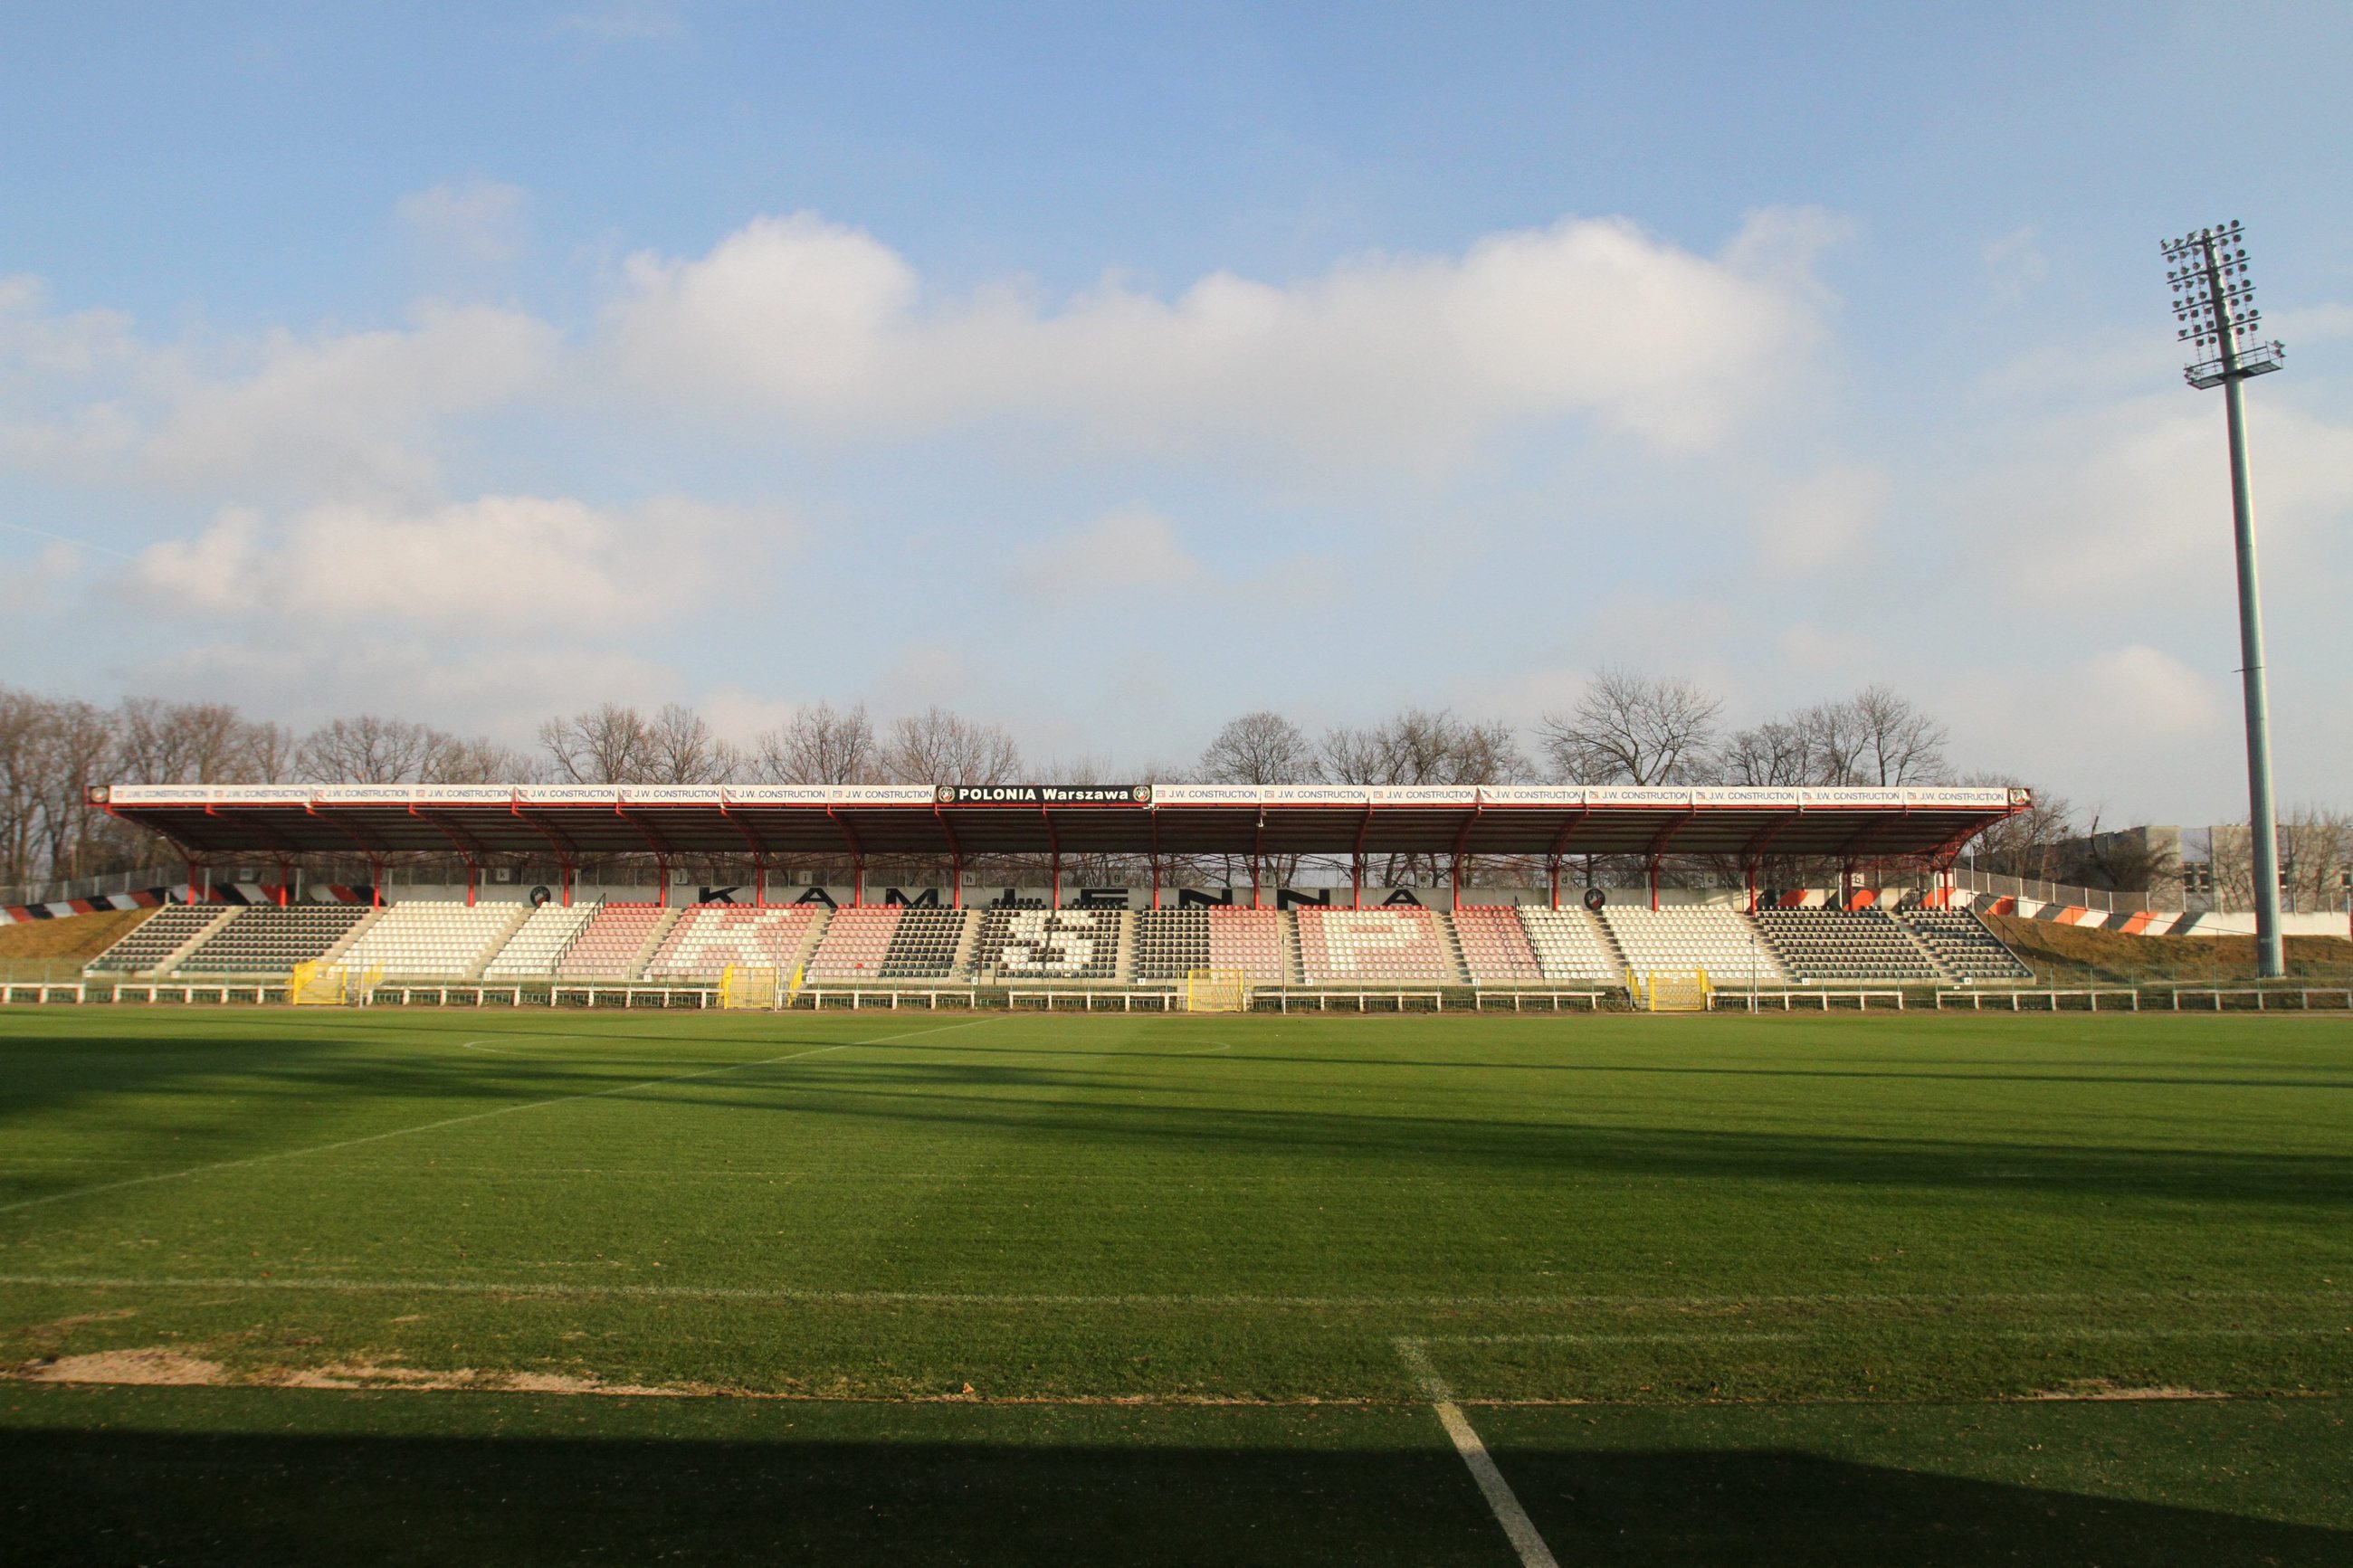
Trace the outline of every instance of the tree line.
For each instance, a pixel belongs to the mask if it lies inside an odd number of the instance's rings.
[[[84,805],[89,785],[111,782],[389,784],[1016,783],[1040,772],[1057,782],[1409,784],[1481,784],[1552,781],[1597,784],[1825,786],[2020,782],[2004,774],[1954,773],[1946,726],[1905,696],[1879,686],[1742,726],[1726,722],[1723,698],[1694,683],[1612,666],[1596,672],[1572,703],[1542,715],[1529,731],[1447,710],[1404,706],[1382,720],[1310,731],[1276,711],[1254,710],[1226,722],[1190,762],[1120,770],[1097,758],[1050,763],[1028,756],[1007,729],[935,706],[879,722],[861,706],[812,705],[748,740],[723,736],[695,709],[674,703],[649,711],[612,702],[546,720],[528,750],[403,719],[372,715],[333,719],[303,732],[245,716],[229,704],[129,698],[112,708],[0,688],[0,885],[79,878],[153,864],[156,845]],[[2010,875],[2066,881],[2083,821],[2070,803],[2039,791],[2034,811],[1999,826],[1977,845],[1977,865]],[[1436,864],[1398,858],[1374,868],[1381,881],[1421,880],[1440,872]],[[1136,868],[1109,858],[1065,865],[1071,877],[1125,880]],[[1672,879],[1704,880],[1738,871],[1696,860],[1673,863]],[[1521,880],[1541,869],[1501,861],[1478,868],[1481,881]],[[1176,872],[1227,879],[1240,869],[1226,858]],[[1270,882],[1298,875],[1299,863],[1261,867]]]

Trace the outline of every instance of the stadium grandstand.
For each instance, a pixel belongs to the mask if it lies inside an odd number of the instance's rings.
[[[2031,804],[2024,792],[2000,788],[1832,789],[1279,786],[121,786],[93,792],[94,804],[170,843],[189,868],[182,900],[98,956],[90,973],[146,980],[278,976],[301,964],[339,966],[399,984],[713,986],[733,969],[796,975],[811,987],[1039,986],[1166,989],[1206,972],[1266,989],[1613,988],[1651,973],[1705,971],[1720,985],[1970,985],[2031,975],[1942,880],[1971,837]],[[226,910],[207,901],[206,867],[259,859],[279,870],[259,899]],[[394,861],[455,859],[465,878],[439,897],[385,899]],[[1597,856],[1643,867],[1643,884],[1614,894],[1564,884],[1564,872]],[[653,897],[592,897],[577,872],[588,863],[644,866]],[[1661,887],[1667,855],[1713,858],[1740,879],[1711,891]],[[1838,866],[1841,887],[1823,897],[1767,891],[1778,860]],[[1016,858],[1042,868],[1042,885],[974,893],[967,868]],[[1179,886],[1171,868],[1209,856],[1246,869],[1248,881]],[[1316,886],[1274,885],[1264,871],[1319,856],[1347,875]],[[314,881],[298,897],[298,867],[356,859],[371,867],[368,883]],[[1862,885],[1891,866],[1927,877],[1893,910]],[[738,881],[673,902],[674,866],[742,874]],[[873,866],[937,868],[936,886],[869,888]],[[1134,886],[1073,886],[1067,866],[1134,865]],[[1532,886],[1501,887],[1466,874],[1482,858],[1533,870]],[[1434,868],[1418,886],[1374,879],[1375,863]]]

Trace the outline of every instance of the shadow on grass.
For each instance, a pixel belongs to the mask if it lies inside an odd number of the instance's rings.
[[[202,1066],[203,1052],[104,1051],[102,1067],[27,1063],[0,1096],[0,1120],[78,1096],[164,1096],[115,1120],[109,1134],[145,1149],[169,1149],[163,1170],[290,1154],[338,1140],[418,1132],[514,1108],[561,1116],[564,1102],[702,1116],[715,1130],[728,1118],[789,1116],[946,1139],[1016,1134],[1066,1152],[1184,1153],[1349,1165],[1370,1161],[1392,1174],[1507,1172],[1546,1180],[1585,1174],[1811,1183],[1839,1186],[2067,1192],[2199,1201],[2353,1206],[2353,1155],[1844,1135],[1693,1127],[1708,1104],[1672,1104],[1677,1127],[1406,1112],[1428,1081],[1376,1082],[1362,1108],[1296,1110],[1252,1103],[1252,1085],[1227,1075],[1250,1058],[1221,1055],[1210,1079],[1137,1076],[1139,1052],[1095,1053],[1057,1061],[987,1047],[892,1060],[818,1048],[860,1042],[846,1030],[756,1045],[810,1054],[796,1061],[680,1059],[672,1072],[595,1059],[521,1061],[458,1052],[454,1027],[445,1052],[389,1060],[345,1051],[353,1040],[294,1034]],[[13,1177],[0,1198],[34,1201],[90,1184],[87,1175],[63,1169]],[[1822,1121],[1833,1125],[1845,1105],[1826,1089]]]
[[[10,1480],[0,1524],[15,1561],[57,1563],[378,1563],[650,1562],[840,1563],[1511,1563],[1511,1550],[1433,1425],[1430,1447],[1332,1450],[913,1442],[560,1440],[84,1431],[0,1433],[0,1469]],[[2353,1557],[2353,1534],[2229,1515],[1917,1474],[1790,1453],[1518,1451],[1505,1458],[1511,1479],[1564,1563],[1920,1564],[2341,1563]]]

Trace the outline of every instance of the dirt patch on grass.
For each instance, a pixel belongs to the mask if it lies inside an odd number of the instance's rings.
[[[490,1373],[470,1368],[431,1370],[378,1365],[365,1363],[343,1363],[281,1374],[261,1374],[254,1380],[276,1386],[325,1389],[393,1389],[442,1392],[485,1392],[651,1397],[689,1397],[735,1392],[706,1387],[608,1384],[594,1378],[545,1373]]]
[[[20,1364],[11,1374],[18,1380],[39,1383],[212,1386],[231,1381],[222,1364],[165,1347],[110,1351],[52,1358]]]
[[[0,925],[0,963],[48,961],[78,966],[97,955],[154,913],[153,909],[134,909]]]
[[[2221,1401],[2234,1397],[2227,1393],[2172,1386],[2122,1386],[2100,1378],[2073,1383],[2062,1389],[2042,1390],[2025,1396],[2028,1402],[2073,1401],[2116,1402],[2149,1401]]]
[[[2205,984],[2248,982],[2254,975],[2255,961],[2253,937],[2139,935],[2014,917],[1988,916],[1985,922],[2030,965],[2060,978],[2163,981]],[[2285,942],[2289,972],[2295,976],[2341,984],[2353,972],[2353,942],[2344,938],[2292,936]]]

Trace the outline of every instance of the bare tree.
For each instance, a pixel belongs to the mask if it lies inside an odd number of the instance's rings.
[[[153,699],[127,699],[121,708],[116,771],[126,781],[168,784],[206,784],[250,781],[257,770],[258,741],[274,752],[282,731],[248,724],[231,705],[216,703],[174,703]]]
[[[1525,778],[1529,771],[1509,727],[1500,722],[1466,720],[1449,711],[1407,708],[1377,724],[1361,728],[1336,727],[1327,731],[1320,746],[1319,772],[1335,783],[1397,785],[1500,784]]]
[[[433,784],[493,784],[531,782],[533,767],[529,758],[510,747],[483,736],[465,739],[444,735],[425,764],[419,782]]]
[[[89,788],[103,782],[114,743],[116,727],[112,716],[87,702],[69,700],[50,702],[39,732],[40,777],[38,803],[43,830],[43,868],[51,878],[79,878],[93,871],[104,840],[121,836],[108,832],[111,820],[88,805]]]
[[[1202,783],[1246,784],[1287,784],[1313,782],[1319,776],[1320,762],[1314,746],[1296,725],[1271,710],[1259,710],[1227,722],[1205,749],[1195,771]]]
[[[1795,718],[1770,720],[1734,733],[1719,751],[1713,772],[1724,784],[1745,786],[1799,786],[1817,783],[1815,749],[1809,728]]]
[[[1989,873],[2029,879],[2058,880],[2063,872],[2071,844],[2081,837],[2075,807],[2063,796],[2040,789],[2033,791],[2031,809],[1994,823],[1971,844],[1967,854],[1972,865]],[[2011,775],[1977,773],[1959,781],[1971,785],[2018,787],[2020,781]]]
[[[1848,705],[1860,742],[1854,770],[1862,781],[1886,786],[1941,782],[1947,774],[1944,751],[1950,736],[1946,727],[1906,699],[1883,686],[1872,686],[1860,692]]]
[[[1870,742],[1866,725],[1855,704],[1850,701],[1825,701],[1799,710],[1790,719],[1805,738],[1807,775],[1799,782],[1814,786],[1844,786],[1868,782],[1862,768]]]
[[[1567,781],[1598,784],[1669,784],[1692,781],[1705,771],[1722,707],[1721,700],[1687,680],[1649,678],[1620,666],[1599,669],[1571,710],[1545,715],[1538,723],[1542,744],[1556,775]]]
[[[421,723],[362,714],[352,719],[334,719],[312,731],[301,742],[298,763],[304,778],[322,784],[391,784],[417,782],[422,776],[438,744],[448,738]]]
[[[742,755],[733,744],[718,737],[705,720],[685,704],[667,703],[646,726],[649,778],[638,782],[670,784],[713,784],[732,781],[742,769]]]
[[[2297,807],[2278,823],[2281,868],[2291,908],[2302,912],[2333,912],[2347,908],[2353,873],[2353,814],[2307,805]]]
[[[934,705],[921,713],[894,721],[880,755],[881,771],[887,779],[899,783],[996,784],[1015,782],[1022,770],[1021,752],[1010,734],[998,726],[971,721]]]
[[[34,695],[0,687],[0,881],[22,882],[32,879],[37,861],[45,760],[42,748],[47,703]]]
[[[763,782],[783,784],[847,784],[876,782],[880,767],[877,741],[863,705],[841,711],[821,702],[797,710],[790,721],[756,737],[747,766],[752,774]]]
[[[652,742],[645,719],[633,709],[608,702],[594,709],[544,721],[538,731],[539,741],[554,777],[564,782],[586,784],[644,783],[652,763]]]

